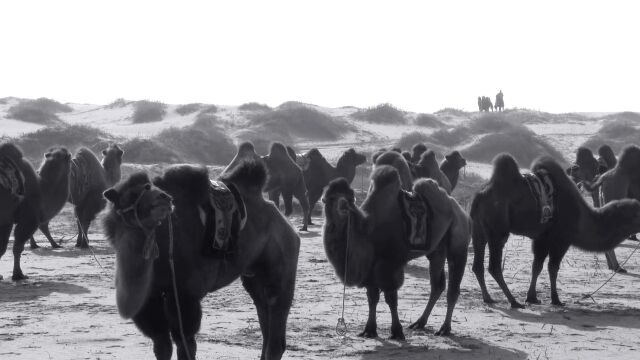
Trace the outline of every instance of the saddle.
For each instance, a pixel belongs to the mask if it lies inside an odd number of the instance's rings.
[[[418,194],[403,190],[400,192],[399,199],[403,211],[403,215],[409,235],[408,239],[411,250],[425,250],[428,246],[428,220],[429,208],[425,199]]]
[[[0,186],[8,191],[15,196],[17,201],[21,201],[24,197],[25,193],[25,179],[22,172],[14,161],[7,157],[0,157]]]
[[[210,249],[215,253],[225,253],[229,252],[234,248],[237,241],[240,230],[244,228],[247,218],[247,213],[245,205],[235,185],[231,184],[226,184],[220,181],[210,180],[209,195],[209,204],[212,209],[213,216],[211,220],[214,231],[210,243]]]
[[[555,212],[553,197],[554,197],[554,188],[553,183],[547,171],[542,169],[532,173],[528,173],[523,175],[529,187],[531,192],[537,203],[541,211],[540,223],[545,224],[551,220]]]

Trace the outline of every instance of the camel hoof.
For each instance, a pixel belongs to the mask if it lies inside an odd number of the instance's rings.
[[[299,228],[299,231],[308,231],[308,230],[307,226],[303,226]]]
[[[369,338],[376,338],[378,337],[377,330],[369,330],[365,329],[364,331],[358,334],[358,337]]]
[[[451,334],[451,329],[450,325],[444,325],[440,328],[441,329],[434,334],[437,336],[450,336]]]
[[[565,305],[565,303],[564,303],[559,300],[552,300],[552,305],[562,307],[566,306]]]
[[[391,340],[395,340],[402,341],[406,340],[404,333],[401,330],[399,333],[393,334],[388,338]]]
[[[532,304],[541,304],[541,301],[536,297],[527,297],[526,302]]]
[[[310,219],[307,224],[310,225],[314,226],[317,224],[313,223]]]
[[[40,248],[40,246],[36,244],[31,244],[30,247],[30,249],[36,249]]]
[[[15,281],[20,281],[28,279],[28,277],[22,273],[18,273],[20,274],[15,274],[12,276],[12,280]]]
[[[620,273],[622,274],[627,273],[627,270],[621,267],[618,267],[615,271],[616,273]]]
[[[489,304],[494,304],[497,302],[494,300],[489,296],[483,298],[484,303]]]
[[[511,308],[514,309],[524,309],[525,307],[524,305],[519,303],[520,302],[515,301],[511,303]],[[538,303],[540,303],[539,300]]]
[[[426,323],[426,322],[420,319],[418,320],[410,325],[409,324],[409,329],[416,330],[424,330]]]
[[[52,244],[51,244],[53,249],[58,249],[62,248],[62,246],[56,243]]]

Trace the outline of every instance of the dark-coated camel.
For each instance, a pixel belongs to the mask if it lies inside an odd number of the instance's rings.
[[[9,143],[2,143],[0,146],[0,245],[4,245],[2,249],[2,253],[6,252],[6,248],[17,210],[24,198],[25,194],[25,179],[20,167],[23,163],[23,156],[22,152],[15,144]]]
[[[375,167],[384,165],[388,165],[394,167],[398,173],[400,180],[402,189],[406,191],[411,191],[413,183],[413,175],[410,168],[408,164],[405,160],[400,153],[393,151],[385,151],[375,158],[374,165]]]
[[[112,186],[120,180],[121,174],[121,168],[123,152],[117,144],[111,144],[102,151],[103,159],[100,163],[92,151],[86,148],[80,148],[71,161],[69,202],[74,205],[74,209],[78,231],[75,247],[88,248],[88,232],[90,224],[99,212],[103,210],[106,204],[103,193],[107,188]],[[49,222],[42,225],[47,230],[43,232],[53,247],[60,247],[51,237],[49,230]],[[32,236],[30,245],[32,249],[39,247]]]
[[[25,244],[33,235],[38,228],[47,235],[49,230],[42,225],[49,222],[63,207],[69,194],[69,176],[71,155],[65,148],[57,147],[49,150],[44,156],[44,160],[37,174],[28,160],[23,159],[18,165],[25,181],[25,196],[13,215],[13,222],[15,223],[13,253],[14,257],[14,263],[12,279],[16,281],[26,279],[20,266],[20,259]],[[13,224],[7,224],[0,227],[0,257],[5,253]],[[53,241],[51,246],[57,245]]]
[[[460,170],[466,165],[466,159],[462,157],[458,151],[454,151],[449,154],[445,155],[445,159],[443,161],[440,165],[440,169],[448,179],[451,186],[452,191],[454,190],[457,184]]]
[[[438,165],[437,160],[435,154],[432,150],[428,150],[428,151],[422,154],[419,162],[415,166],[415,172],[416,178],[430,178],[436,180],[440,187],[442,187],[449,195],[452,190],[452,185],[447,177]]]
[[[598,172],[601,174],[609,170],[614,168],[617,164],[617,160],[615,155],[612,149],[609,145],[604,144],[598,148],[599,159],[598,157],[599,168]]]
[[[322,196],[324,190],[331,180],[341,177],[345,178],[350,184],[355,177],[356,171],[356,167],[366,162],[366,156],[357,152],[352,148],[345,150],[338,160],[335,167],[330,164],[319,151],[317,148],[311,148],[303,157],[307,159],[308,165],[303,172],[308,194],[310,213],[312,212],[315,205]],[[308,224],[312,224],[311,217],[309,213]]]
[[[510,154],[499,154],[494,160],[494,170],[491,179],[474,198],[471,209],[471,217],[473,221],[474,262],[473,269],[481,288],[484,301],[488,303],[494,302],[486,289],[484,277],[484,264],[485,247],[489,243],[489,272],[500,286],[513,308],[524,308],[510,292],[503,277],[501,264],[503,248],[511,233],[526,236],[532,239],[532,248],[534,256],[531,281],[526,301],[532,303],[540,303],[536,291],[536,283],[546,258],[549,257],[548,269],[551,287],[551,300],[553,305],[563,305],[559,298],[556,283],[561,261],[571,245],[587,251],[602,252],[612,249],[631,234],[640,230],[640,202],[630,199],[614,201],[600,208],[593,208],[587,204],[575,185],[556,161],[547,157],[540,158],[534,161],[531,169],[532,173],[546,172],[554,188],[551,204],[555,210],[547,222],[542,222],[540,200],[531,189],[526,179],[520,173],[515,159]]]
[[[404,333],[398,315],[398,289],[402,286],[404,278],[404,267],[411,258],[410,252],[409,235],[400,201],[402,186],[397,170],[390,166],[382,165],[376,167],[372,175],[372,187],[360,208],[355,205],[354,192],[344,178],[332,180],[324,196],[325,225],[323,237],[326,254],[341,281],[348,286],[366,287],[367,291],[369,314],[365,330],[358,336],[367,337],[377,337],[376,308],[382,290],[392,315],[391,339],[404,339]],[[418,320],[409,327],[416,329],[423,329],[435,303],[446,287],[444,270],[445,258],[449,265],[449,289],[447,295],[447,312],[445,320],[437,335],[449,335],[451,330],[451,317],[459,294],[460,284],[464,273],[470,235],[470,221],[460,206],[430,179],[420,179],[412,188],[430,207],[427,242],[424,249],[430,263],[431,292],[427,306]]]
[[[105,220],[106,235],[116,251],[116,297],[119,313],[125,318],[131,318],[143,334],[152,339],[156,359],[169,360],[172,355],[172,339],[176,343],[178,359],[196,359],[196,334],[199,330],[202,316],[201,300],[205,295],[228,285],[240,277],[244,287],[251,297],[256,307],[263,338],[261,360],[281,359],[286,347],[286,322],[293,298],[300,241],[296,233],[272,203],[263,199],[262,191],[267,175],[262,162],[247,161],[240,163],[221,177],[222,182],[236,187],[246,207],[247,222],[241,230],[236,217],[231,230],[238,235],[230,244],[228,255],[223,258],[208,256],[201,250],[208,245],[217,230],[209,200],[209,177],[206,169],[187,166],[172,167],[151,182],[145,173],[138,173],[105,192],[105,197],[113,204]],[[176,288],[173,287],[169,259],[170,237],[168,216],[170,216],[173,232]],[[183,330],[181,334],[176,307],[176,292],[179,304]],[[172,201],[175,209],[170,215]]]

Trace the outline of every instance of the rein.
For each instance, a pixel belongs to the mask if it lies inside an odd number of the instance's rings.
[[[143,257],[147,260],[151,258],[157,258],[159,254],[159,250],[155,241],[155,227],[150,230],[143,225],[138,214],[138,207],[140,202],[148,189],[144,188],[134,203],[126,208],[116,210],[116,212],[120,217],[125,225],[135,228],[140,228],[145,235],[145,240],[143,250]],[[129,222],[124,215],[130,212],[133,212],[136,225]]]
[[[345,248],[345,264],[343,288],[342,301],[342,307],[341,316],[338,320],[335,331],[337,335],[341,336],[345,336],[347,333],[347,326],[344,317],[345,305],[347,280],[348,266],[348,261],[349,241],[351,233],[351,213],[349,210],[347,217],[347,236]]]
[[[184,331],[183,321],[181,312],[181,308],[179,302],[179,298],[177,286],[175,267],[174,258],[174,242],[173,227],[171,215],[169,215],[168,218],[169,244],[169,250],[168,255],[170,268],[171,272],[173,289],[174,298],[176,306],[179,329],[182,341],[186,356],[188,360],[192,360],[191,356]]]

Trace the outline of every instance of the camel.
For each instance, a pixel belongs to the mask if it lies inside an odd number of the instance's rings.
[[[416,164],[420,161],[421,155],[427,151],[428,149],[425,144],[421,143],[416,143],[418,144],[414,144],[411,150],[411,162],[415,164]]]
[[[14,216],[25,195],[25,179],[20,167],[23,162],[23,155],[21,150],[15,145],[11,143],[2,143],[0,146],[0,205],[0,236],[0,244],[5,244],[4,250],[6,250],[5,235],[6,233],[7,241],[13,224]]]
[[[388,165],[394,167],[398,173],[400,178],[401,185],[403,190],[407,191],[411,191],[413,183],[413,176],[411,172],[411,169],[405,160],[400,153],[393,151],[387,151],[377,156],[374,162],[374,166],[376,167],[384,165]]]
[[[201,300],[208,293],[223,288],[239,278],[256,305],[263,341],[261,360],[281,359],[286,347],[286,322],[293,298],[300,241],[296,233],[272,203],[263,199],[262,192],[267,176],[264,163],[247,160],[222,175],[220,179],[231,191],[236,202],[243,202],[246,208],[246,222],[243,227],[239,217],[233,217],[228,251],[224,257],[213,257],[202,251],[217,233],[217,224],[209,196],[211,186],[206,169],[183,165],[171,167],[151,182],[146,173],[137,173],[103,193],[112,205],[105,220],[106,235],[116,252],[116,300],[120,316],[132,320],[141,332],[152,340],[156,359],[169,360],[173,351],[172,339],[176,343],[178,359],[196,359],[196,345],[195,334],[199,331],[202,315]],[[173,271],[170,264],[171,230],[174,244],[175,286],[172,282]],[[182,319],[177,316],[177,301]]]
[[[600,175],[610,169],[613,169],[617,164],[617,160],[615,155],[612,149],[609,145],[604,144],[598,148],[598,153],[599,155],[598,162],[600,166],[598,171]]]
[[[0,257],[5,253],[8,243],[10,233],[15,223],[13,250],[14,262],[12,280],[16,281],[27,279],[20,266],[20,259],[26,241],[30,239],[38,228],[44,233],[49,233],[43,225],[49,222],[63,208],[69,193],[69,179],[71,155],[65,148],[55,147],[47,151],[44,155],[44,160],[37,174],[31,164],[24,159],[17,163],[18,167],[24,178],[24,198],[12,214],[13,223],[3,225],[0,231]],[[54,241],[51,246],[57,245]]]
[[[372,174],[372,187],[360,208],[355,206],[354,191],[343,177],[332,181],[323,197],[325,218],[323,238],[325,251],[340,280],[347,286],[365,287],[367,291],[369,314],[366,326],[359,336],[370,338],[377,337],[376,310],[381,290],[392,314],[391,339],[405,339],[397,311],[398,297],[397,293],[404,281],[404,266],[412,258],[408,227],[400,197],[403,193],[401,180],[396,168],[386,165],[377,165]],[[413,329],[423,329],[436,302],[446,287],[444,268],[445,258],[449,265],[449,288],[447,294],[447,311],[445,320],[436,335],[449,335],[451,331],[451,318],[459,293],[460,285],[466,265],[467,250],[470,239],[470,221],[460,206],[430,179],[420,179],[413,187],[413,192],[422,199],[428,208],[428,224],[427,241],[422,250],[430,262],[431,291],[428,303],[423,313],[416,322],[409,326]]]
[[[449,194],[451,193],[452,189],[451,183],[447,177],[444,173],[439,167],[436,158],[435,154],[432,150],[428,150],[428,151],[422,154],[419,162],[415,166],[415,170],[416,178],[430,178],[436,180],[439,185]]]
[[[357,152],[352,148],[345,150],[338,160],[335,167],[330,164],[322,155],[317,148],[311,148],[303,157],[307,160],[308,164],[307,168],[303,171],[305,183],[308,191],[308,197],[310,210],[307,223],[312,225],[311,217],[311,213],[317,202],[322,196],[323,191],[330,181],[339,177],[344,177],[350,184],[356,176],[356,167],[366,162],[366,156]]]
[[[447,177],[451,186],[452,191],[456,187],[458,180],[459,176],[459,172],[466,164],[466,159],[462,157],[458,151],[454,151],[449,154],[445,155],[445,158],[441,164],[440,167],[441,172]]]
[[[68,201],[75,206],[76,221],[78,229],[76,247],[88,249],[88,240],[87,236],[90,224],[95,218],[98,213],[104,209],[106,202],[102,195],[105,190],[119,181],[121,177],[121,169],[123,152],[117,144],[111,144],[102,152],[103,158],[100,163],[92,151],[86,148],[80,148],[72,159],[72,163],[70,175],[70,191]],[[47,231],[42,231],[55,249],[60,247],[51,237],[49,230],[49,222],[42,225]],[[39,247],[32,236],[29,243],[32,249]]]
[[[470,214],[473,221],[474,272],[481,288],[484,302],[494,303],[486,288],[483,265],[486,245],[489,244],[489,272],[500,286],[513,308],[524,308],[511,293],[503,277],[501,264],[503,248],[510,234],[524,235],[532,239],[533,260],[531,281],[526,301],[530,303],[539,304],[536,291],[536,283],[545,260],[549,256],[548,268],[551,287],[552,305],[563,305],[558,296],[556,282],[561,261],[571,245],[587,251],[600,252],[611,250],[631,234],[640,230],[640,201],[627,199],[614,201],[600,208],[592,208],[583,198],[575,185],[555,160],[545,157],[535,159],[531,169],[533,174],[526,177],[520,174],[517,163],[511,155],[503,153],[493,158],[494,170],[490,181],[474,196]],[[539,180],[545,188],[551,185],[552,191],[535,191],[536,185],[531,184]]]

